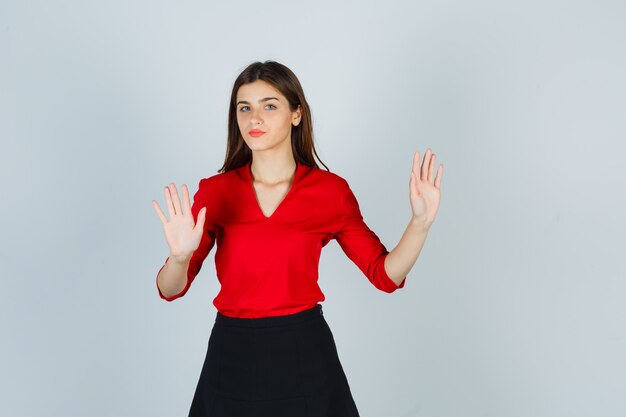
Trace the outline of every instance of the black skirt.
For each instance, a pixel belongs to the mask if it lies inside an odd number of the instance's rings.
[[[189,413],[189,417],[359,417],[347,379],[340,362],[332,333],[323,315],[322,307],[319,303],[315,308],[288,315],[258,318],[232,318],[218,313],[209,339],[207,352]]]

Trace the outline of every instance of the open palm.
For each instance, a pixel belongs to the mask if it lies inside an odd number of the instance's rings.
[[[167,208],[170,218],[168,221],[156,200],[152,200],[154,208],[162,223],[165,235],[170,251],[170,257],[177,259],[189,258],[198,247],[202,236],[205,218],[206,207],[202,207],[198,213],[196,225],[192,214],[188,189],[185,184],[182,185],[183,199],[182,206],[175,184],[171,183],[164,189]]]
[[[433,172],[435,165],[435,155],[429,147],[426,152],[422,166],[420,168],[420,157],[419,152],[415,152],[409,185],[410,193],[410,201],[414,219],[422,223],[427,231],[434,221],[439,207],[440,199],[440,185],[443,172],[443,165],[439,166],[436,177],[434,177]]]

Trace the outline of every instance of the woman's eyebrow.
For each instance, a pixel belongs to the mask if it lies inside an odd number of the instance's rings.
[[[278,98],[274,97],[266,97],[261,99],[260,98],[259,103],[264,102],[269,100],[274,99],[278,101]],[[241,100],[237,102],[236,105],[243,104],[250,104],[249,102],[244,100]]]

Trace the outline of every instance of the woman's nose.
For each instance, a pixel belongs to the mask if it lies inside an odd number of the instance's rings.
[[[251,114],[251,118],[250,118],[252,125],[261,124],[263,121],[259,113],[255,110],[253,110]]]

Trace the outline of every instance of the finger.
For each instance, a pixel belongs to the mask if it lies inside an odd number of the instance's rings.
[[[434,179],[433,172],[435,164],[436,158],[436,154],[435,156],[434,152],[429,160],[428,178],[428,182],[431,184],[432,184]]]
[[[166,186],[164,192],[166,202],[166,206],[171,220],[176,214],[175,208],[174,208],[171,196],[170,190],[168,186]]]
[[[156,212],[162,223],[164,226],[167,222],[167,220],[164,213],[162,211],[156,200],[152,200],[153,207],[154,207]]]
[[[176,213],[181,215],[185,213],[183,213],[181,208],[181,204],[177,189],[174,183],[170,183],[169,188],[170,186],[170,192],[172,199],[172,200]]]
[[[182,189],[183,199],[182,201],[184,213],[191,213],[189,192],[187,187],[186,184],[182,184]]]
[[[206,215],[206,207],[202,207],[198,213],[198,214],[194,230],[198,229],[201,230],[197,233],[202,233],[204,226]]]
[[[411,172],[410,187],[410,195],[414,195],[412,194],[418,195],[417,181],[417,177],[414,171]]]
[[[437,176],[435,182],[435,186],[439,189],[440,187],[441,179],[443,172],[443,164],[440,164],[439,168],[438,169]]]
[[[421,180],[426,181],[427,181],[427,177],[428,173],[427,168],[428,170],[428,160],[430,157],[431,150],[428,148],[425,154],[423,164],[422,162],[421,171],[421,177],[420,175]]]
[[[416,178],[418,177],[419,173],[419,168],[420,156],[419,151],[416,151],[414,155],[412,170],[412,174],[414,174]]]

